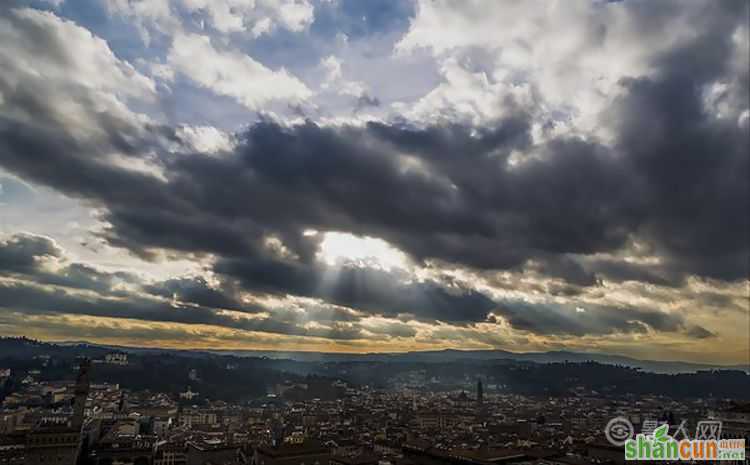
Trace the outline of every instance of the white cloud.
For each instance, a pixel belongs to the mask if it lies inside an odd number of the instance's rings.
[[[51,5],[52,5],[53,8],[58,8],[63,4],[65,0],[42,0],[45,2]]]
[[[320,87],[324,90],[334,90],[339,95],[354,97],[359,97],[365,95],[368,91],[368,87],[364,82],[358,81],[347,80],[343,77],[342,64],[342,60],[332,55],[325,58],[321,61],[320,66],[323,69],[324,77]]]
[[[175,37],[167,58],[168,64],[176,71],[183,74],[198,85],[209,89],[217,94],[232,97],[251,110],[258,110],[268,102],[282,100],[298,103],[309,98],[312,94],[305,84],[282,68],[276,72],[237,50],[217,50],[208,36],[193,34],[180,34]]]
[[[163,63],[153,62],[140,58],[135,61],[138,68],[145,71],[148,75],[165,83],[170,83],[174,81],[174,70],[169,66]]]
[[[211,25],[217,30],[225,33],[241,31],[245,29],[245,14],[243,14],[246,8],[252,9],[254,5],[254,1],[223,1],[201,0],[181,0],[182,5],[190,12],[204,11],[208,17]]]
[[[27,9],[13,10],[6,18],[0,19],[0,61],[4,67],[0,77],[0,90],[7,95],[22,95],[25,91],[45,107],[31,112],[25,105],[16,105],[16,98],[7,101],[3,108],[4,117],[32,125],[64,126],[71,135],[82,141],[107,141],[113,125],[117,125],[124,132],[131,131],[128,137],[137,137],[148,117],[132,112],[125,103],[129,100],[153,101],[156,94],[154,81],[134,69],[128,62],[118,59],[105,41],[71,21],[61,19],[53,13]],[[107,115],[107,121],[103,122],[102,115]]]
[[[302,31],[310,25],[314,18],[314,9],[309,0],[135,0],[107,0],[106,4],[110,13],[130,18],[139,29],[144,40],[148,44],[151,29],[170,36],[178,33],[183,29],[178,14],[181,11],[187,15],[198,15],[202,24],[210,27],[223,34],[242,32],[249,32],[255,37],[272,32],[277,27],[296,32]]]
[[[484,104],[490,102],[495,105],[520,85],[524,85],[540,99],[538,103],[550,111],[566,115],[582,132],[595,130],[599,123],[599,116],[619,91],[619,82],[622,77],[649,75],[652,59],[659,54],[692,37],[695,10],[687,7],[670,8],[670,15],[657,19],[671,32],[665,36],[663,29],[644,25],[644,15],[639,2],[607,3],[584,1],[519,1],[487,2],[476,0],[457,2],[442,0],[418,0],[418,9],[408,31],[395,47],[396,54],[411,53],[418,49],[429,50],[442,66],[444,82],[417,105],[434,109],[440,100],[447,109],[452,105],[459,107],[459,116],[472,107],[478,111],[475,119],[483,120],[494,115]],[[482,65],[486,67],[479,72],[467,65],[463,59],[482,52]],[[651,14],[658,15],[661,10],[657,9]]]
[[[64,20],[49,12],[27,9],[13,10],[8,20],[0,20],[0,53],[6,70],[15,69],[23,73],[16,78],[23,79],[24,75],[36,78],[43,78],[51,82],[74,84],[95,91],[111,93],[119,96],[151,99],[155,93],[155,85],[152,80],[136,71],[132,65],[117,58],[110,49],[107,42],[69,20]],[[39,53],[40,44],[55,43],[66,46],[43,54]]]
[[[316,258],[332,266],[344,264],[390,270],[395,269],[408,269],[410,262],[404,253],[382,239],[367,236],[363,237],[356,236],[348,233],[330,231],[324,233]]]
[[[409,119],[427,123],[442,120],[460,121],[471,124],[477,125],[500,118],[508,107],[503,101],[509,98],[515,103],[528,108],[532,106],[532,90],[528,83],[491,82],[485,71],[471,72],[460,65],[456,59],[451,57],[444,60],[440,69],[443,82],[411,106],[397,105]]]
[[[194,151],[211,154],[231,150],[236,144],[235,138],[230,134],[217,128],[210,126],[182,126],[177,129],[177,136]]]
[[[325,58],[321,61],[321,66],[324,70],[325,74],[324,80],[321,87],[325,89],[329,87],[338,80],[342,78],[342,65],[341,61],[337,58],[332,55]]]
[[[750,110],[744,110],[740,115],[738,119],[738,125],[739,127],[743,127],[747,126],[750,121]]]
[[[273,24],[270,18],[263,18],[255,23],[252,28],[251,32],[254,37],[258,37],[262,35],[271,31]]]
[[[367,85],[360,81],[343,81],[339,90],[340,95],[346,95],[356,97],[364,96],[367,92]]]
[[[312,5],[306,0],[285,0],[281,1],[267,0],[262,0],[258,3],[276,13],[278,22],[288,29],[294,31],[299,31],[309,26],[312,22],[314,18]]]
[[[151,35],[151,31],[154,30],[160,33],[170,35],[181,27],[180,23],[174,15],[171,9],[169,0],[106,0],[105,5],[109,13],[118,15],[131,20],[136,28],[138,29],[142,39],[146,45],[150,45]]]

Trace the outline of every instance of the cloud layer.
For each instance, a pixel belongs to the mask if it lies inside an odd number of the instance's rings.
[[[739,301],[748,276],[749,149],[747,4],[742,2],[703,3],[579,2],[569,9],[557,5],[419,2],[406,28],[382,19],[356,37],[338,36],[341,56],[349,59],[368,43],[375,44],[370,60],[387,40],[390,66],[408,66],[416,60],[432,60],[439,82],[406,100],[409,90],[361,77],[327,49],[300,74],[301,62],[263,63],[260,44],[251,55],[244,43],[255,41],[271,49],[299,34],[317,40],[316,15],[351,29],[345,4],[333,20],[328,5],[203,2],[109,2],[106,14],[138,29],[164,53],[128,60],[134,49],[113,50],[108,42],[59,12],[4,6],[0,14],[0,169],[16,178],[51,189],[92,209],[96,224],[77,245],[55,243],[52,231],[5,230],[0,239],[0,305],[9,312],[43,318],[76,317],[213,328],[247,334],[249,346],[258,334],[304,338],[317,348],[321,340],[340,341],[358,349],[443,346],[536,348],[652,344],[656,358],[660,346],[679,346],[673,356],[690,357],[718,337],[750,337],[736,328],[749,318]],[[215,120],[179,122],[164,102],[192,105],[207,94],[237,102],[222,113],[258,112],[225,128]],[[397,264],[340,253],[336,262],[322,257],[325,232],[338,232],[357,248],[361,237],[376,238],[400,254]],[[69,251],[84,242],[108,251],[116,262],[85,262]],[[167,262],[192,262],[190,273],[174,273]],[[351,107],[343,111],[323,98],[335,94]],[[717,360],[738,360],[743,356],[716,349]],[[205,115],[222,112],[208,104]]]

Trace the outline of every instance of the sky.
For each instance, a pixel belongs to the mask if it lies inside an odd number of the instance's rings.
[[[150,347],[375,352],[452,348],[527,351],[564,350],[621,354],[646,359],[732,364],[750,363],[749,244],[750,121],[748,1],[654,1],[244,0],[12,0],[0,3],[0,335]]]

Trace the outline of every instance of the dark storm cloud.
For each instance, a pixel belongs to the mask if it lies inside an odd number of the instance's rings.
[[[728,2],[710,10],[697,26],[693,42],[657,58],[652,76],[623,79],[621,97],[612,104],[607,121],[615,135],[615,146],[606,146],[592,138],[559,137],[535,148],[531,143],[532,114],[508,101],[510,115],[487,129],[454,124],[416,128],[404,123],[371,123],[363,127],[322,127],[311,122],[287,128],[267,121],[249,127],[235,151],[215,156],[189,152],[165,153],[166,141],[180,145],[173,130],[101,111],[87,89],[51,87],[47,81],[10,79],[23,74],[9,63],[0,79],[5,111],[0,116],[0,166],[20,176],[105,207],[103,219],[111,225],[101,234],[111,243],[149,258],[153,248],[217,255],[216,272],[239,281],[245,289],[313,297],[379,314],[413,313],[422,318],[458,322],[484,321],[493,301],[472,290],[453,291],[432,283],[408,283],[378,270],[344,267],[328,282],[333,270],[314,262],[317,239],[303,236],[304,229],[335,230],[382,238],[418,260],[437,259],[483,269],[511,269],[537,259],[543,272],[581,286],[596,285],[597,277],[673,284],[690,274],[733,280],[747,278],[748,126],[729,118],[718,118],[704,108],[704,90],[720,77],[731,82],[725,98],[741,108],[747,105],[747,73],[735,77],[729,67],[732,30],[744,20]],[[608,334],[613,332],[676,331],[685,326],[677,316],[642,310],[598,309],[593,320],[588,313],[521,307],[504,311],[512,326],[548,334]],[[635,236],[651,243],[663,262],[649,270],[620,264],[594,266],[569,260],[569,256],[619,251]],[[165,305],[119,308],[114,301],[82,306],[93,313],[105,308],[141,318],[167,318],[257,328],[261,323],[230,321],[202,307],[177,312]],[[237,301],[192,283],[171,282],[149,290],[159,295],[176,293],[200,305],[236,308]],[[75,137],[70,121],[60,116],[53,103],[67,97],[97,116],[89,138]],[[105,156],[115,150],[135,158],[152,151],[165,179],[113,165]],[[62,44],[42,31],[34,31],[37,59],[66,62]],[[69,295],[58,295],[65,305],[54,307],[50,299],[4,290],[20,306],[20,295],[47,308],[77,308]],[[277,237],[298,259],[269,258],[266,238]],[[535,155],[516,165],[508,162],[513,151]],[[266,322],[274,331],[301,331],[297,328]],[[337,334],[352,337],[343,326]],[[31,120],[17,114],[36,115]]]
[[[540,259],[531,266],[536,269],[541,273],[548,276],[560,278],[571,284],[578,286],[592,286],[598,283],[595,273],[587,270],[578,261],[566,256],[551,256],[551,257]]]
[[[114,226],[110,239],[121,245],[133,242],[132,247],[163,247],[193,251],[209,251],[225,255],[257,254],[259,241],[266,234],[276,235],[304,259],[312,250],[300,236],[303,229],[338,230],[381,237],[419,259],[437,258],[481,268],[509,268],[541,253],[588,253],[620,247],[635,224],[636,208],[629,199],[620,166],[599,146],[576,140],[558,141],[548,147],[541,160],[510,170],[505,162],[511,150],[527,144],[527,126],[522,118],[501,123],[498,128],[473,134],[471,129],[461,126],[419,129],[371,124],[365,128],[323,128],[310,123],[289,129],[265,122],[252,127],[236,154],[222,159],[189,154],[169,161],[162,203],[149,202],[149,209],[136,202],[123,205],[111,204],[107,220]],[[572,185],[578,177],[587,181]]]
[[[286,130],[269,123],[250,128],[246,142],[235,155],[221,159],[189,154],[168,162],[168,184],[144,174],[125,172],[109,165],[65,155],[85,149],[41,137],[17,126],[5,126],[3,159],[5,167],[73,194],[97,199],[109,208],[106,218],[113,226],[107,237],[115,244],[135,249],[164,248],[231,255],[256,253],[264,233],[277,234],[304,256],[310,256],[299,233],[306,227],[349,231],[383,237],[419,259],[439,258],[472,266],[498,269],[514,266],[540,252],[583,254],[617,249],[639,226],[647,230],[670,230],[691,220],[665,208],[662,217],[652,216],[648,210],[660,200],[644,198],[628,179],[642,175],[596,145],[575,140],[557,141],[546,148],[549,155],[510,171],[503,164],[509,148],[501,135],[505,127],[479,138],[469,136],[469,128],[437,128],[419,130],[371,125],[364,130],[323,128],[310,124]],[[695,243],[736,253],[745,245],[735,237],[721,244],[711,242],[714,233],[724,233],[716,217],[713,221],[680,231],[681,241]],[[741,191],[723,191],[720,177],[693,180],[735,204],[715,206],[735,210],[733,222],[744,221],[738,211],[747,203]],[[391,153],[409,149],[427,165],[427,173],[405,173]],[[678,197],[672,207],[712,216],[698,198],[691,205]],[[28,150],[45,159],[50,168],[42,170],[28,164]],[[728,156],[741,154],[741,147],[728,146]],[[685,259],[695,257],[702,250],[685,250]],[[742,276],[739,269],[728,269],[728,278]],[[661,179],[642,187],[661,190],[659,183]],[[655,240],[677,240],[656,234]],[[726,163],[746,163],[740,157]],[[721,153],[712,161],[722,164]],[[711,229],[702,237],[699,229]]]
[[[151,283],[144,282],[136,276],[125,272],[108,273],[82,263],[68,263],[63,251],[49,238],[25,234],[18,234],[0,241],[0,278],[11,278],[0,282],[0,308],[32,314],[68,314],[188,324],[203,324],[244,330],[304,336],[314,336],[338,339],[365,338],[362,328],[357,325],[362,316],[346,309],[306,302],[298,312],[272,308],[268,317],[241,318],[224,314],[218,310],[232,310],[250,314],[270,311],[258,303],[246,304],[237,299],[237,290],[225,280],[214,287],[203,277],[177,278]],[[394,338],[406,332],[394,322]],[[325,325],[306,329],[304,323],[313,321]],[[127,289],[117,287],[120,283],[129,285]]]
[[[491,299],[480,293],[469,289],[447,289],[434,282],[405,282],[409,277],[402,273],[352,266],[337,267],[318,264],[304,264],[279,260],[255,260],[223,259],[216,264],[214,271],[237,278],[245,289],[280,294],[290,293],[296,295],[321,299],[331,303],[387,316],[396,316],[400,314],[413,314],[417,319],[438,320],[455,323],[483,321],[491,309],[496,305]]]
[[[156,283],[143,286],[144,290],[152,295],[168,298],[176,298],[184,302],[189,302],[208,307],[234,310],[247,311],[249,307],[243,304],[223,290],[212,287],[204,278],[197,277],[193,278],[176,278]]]
[[[268,311],[269,309],[257,303],[244,303],[239,296],[239,289],[253,289],[269,292],[268,288],[251,286],[239,287],[232,280],[224,279],[214,285],[209,283],[205,278],[198,276],[176,278],[141,285],[141,289],[152,296],[173,299],[183,303],[216,309],[223,309],[249,313]],[[292,304],[288,302],[272,310],[272,320],[287,323],[303,323],[309,321],[328,324],[352,323],[359,321],[361,317],[356,312],[345,309],[312,302],[305,302],[301,304],[302,312],[288,308]],[[276,289],[284,289],[279,285]]]
[[[385,322],[379,325],[368,325],[367,330],[377,335],[385,335],[408,338],[416,336],[418,331],[409,324],[396,321],[388,321],[390,322]]]
[[[354,111],[357,112],[368,107],[379,107],[381,104],[380,100],[376,97],[371,96],[367,94],[361,94],[357,99],[357,103]]]
[[[133,283],[138,280],[134,275],[124,272],[116,272],[112,273],[99,270],[91,266],[80,263],[72,263],[54,271],[50,271],[38,270],[34,277],[37,283],[81,289],[93,290],[99,292],[109,293],[115,295],[121,293],[112,288],[118,283]]]
[[[137,278],[129,273],[119,272],[111,273],[102,271],[88,265],[80,263],[64,263],[64,254],[61,248],[52,240],[46,237],[27,234],[16,234],[0,241],[0,276],[21,277],[25,279],[30,279],[37,283],[68,287],[78,289],[94,290],[100,292],[113,292],[112,286],[118,282],[134,282]],[[50,268],[52,264],[57,265],[54,269]]]
[[[748,125],[740,127],[735,119],[716,117],[707,113],[702,104],[705,84],[726,76],[731,43],[731,37],[718,29],[690,46],[672,52],[663,57],[662,74],[654,79],[639,78],[622,82],[628,92],[617,107],[620,132],[618,148],[643,181],[644,196],[649,199],[648,212],[653,219],[642,224],[642,232],[657,244],[670,259],[668,267],[677,272],[687,271],[721,279],[747,278],[749,196],[748,191],[749,156]],[[748,89],[740,90],[734,81],[740,105],[748,103]],[[747,82],[746,69],[738,82]]]
[[[210,158],[199,154],[182,156],[167,163],[168,184],[144,174],[124,172],[111,166],[65,156],[56,140],[54,144],[14,128],[4,140],[6,167],[13,169],[27,149],[48,158],[56,168],[45,172],[26,164],[21,172],[71,193],[96,198],[109,208],[105,218],[113,225],[106,235],[111,242],[138,251],[161,248],[232,255],[257,255],[264,234],[276,234],[304,258],[314,250],[300,234],[305,227],[344,230],[383,237],[419,259],[439,258],[471,266],[506,269],[538,254],[572,253],[581,254],[618,249],[639,225],[646,229],[671,227],[661,218],[649,215],[651,201],[644,199],[628,178],[638,179],[638,173],[600,147],[575,140],[553,142],[542,159],[509,171],[504,165],[508,139],[522,135],[525,127],[513,121],[479,137],[470,137],[468,128],[433,128],[422,130],[371,125],[364,130],[323,128],[310,124],[289,129],[266,123],[251,127],[239,152],[227,158]],[[404,150],[422,160],[428,172],[405,173],[391,153]],[[579,270],[574,283],[594,283],[590,273]],[[723,193],[741,206],[745,201],[740,192]],[[732,241],[715,247],[734,245],[735,254],[744,244]],[[702,189],[721,189],[720,179],[713,179],[713,184]],[[729,277],[739,277],[738,270],[729,270]],[[554,276],[562,271],[546,266]]]
[[[455,289],[447,290],[433,283],[404,283],[391,273],[365,268],[308,269],[279,261],[255,263],[226,260],[216,265],[217,271],[237,278],[243,287],[262,292],[283,293],[319,298],[332,303],[356,307],[361,311],[391,316],[408,313],[419,319],[432,319],[455,323],[486,321],[490,310],[504,318],[516,329],[543,335],[599,335],[653,331],[676,332],[685,330],[684,317],[652,310],[596,306],[579,309],[569,306],[505,302],[499,305],[476,291]],[[147,294],[112,291],[113,274],[106,274],[81,264],[74,263],[61,269],[58,275],[37,268],[23,268],[22,275],[33,281],[0,281],[0,307],[32,314],[69,314],[186,324],[202,324],[243,330],[338,339],[360,339],[368,337],[363,331],[395,337],[413,337],[417,332],[407,324],[393,321],[361,327],[359,317],[340,308],[304,308],[303,313],[274,311],[268,317],[240,318],[222,313],[216,309],[229,309],[249,313],[269,310],[260,306],[242,304],[225,289],[211,287],[204,278],[181,278],[140,286]],[[44,241],[29,241],[25,246],[30,256],[52,250]],[[685,334],[695,338],[711,337],[712,333],[698,326],[692,326]],[[303,326],[307,321],[316,321],[327,326],[310,328]],[[134,277],[122,274],[132,283],[138,284]],[[80,290],[97,291],[82,294]],[[12,238],[8,243],[20,242]],[[77,270],[79,276],[69,270]]]
[[[716,337],[716,334],[702,327],[698,326],[692,326],[686,333],[691,337],[697,339],[704,339],[709,338]]]
[[[594,306],[584,305],[580,307],[552,304],[534,304],[522,302],[508,302],[499,306],[495,312],[505,318],[513,328],[543,335],[581,336],[590,335],[604,335],[620,333],[644,333],[650,330],[661,332],[685,331],[685,321],[682,316],[649,309],[626,307],[620,308],[605,306]],[[693,326],[687,333],[690,337],[699,337],[705,329]]]
[[[58,313],[190,324],[204,324],[245,330],[346,339],[364,338],[363,329],[375,334],[388,334],[394,337],[411,337],[417,333],[407,324],[396,321],[360,327],[360,317],[342,308],[304,304],[302,312],[273,309],[269,317],[237,318],[220,313],[217,309],[256,313],[270,310],[258,304],[245,304],[238,299],[228,278],[217,288],[201,277],[179,278],[153,283],[141,283],[136,277],[123,273],[105,273],[80,263],[69,264],[55,271],[48,271],[34,261],[34,257],[51,257],[60,260],[65,257],[50,239],[19,234],[4,241],[0,256],[13,256],[13,263],[25,264],[13,270],[3,269],[0,275],[22,277],[32,281],[0,282],[0,306],[29,313],[50,314]],[[486,321],[489,312],[502,316],[516,329],[543,335],[599,335],[653,331],[668,332],[681,331],[694,338],[709,338],[713,334],[696,325],[685,331],[684,317],[653,310],[592,306],[584,308],[552,304],[531,304],[520,302],[497,303],[480,293],[452,285],[447,288],[433,282],[412,282],[405,273],[347,266],[338,267],[319,264],[303,264],[275,258],[263,260],[222,259],[215,266],[216,272],[236,280],[240,288],[260,293],[303,296],[357,309],[362,312],[397,317],[407,314],[421,320],[437,320],[458,324]],[[140,295],[133,291],[119,292],[113,288],[118,279],[139,287],[146,294]],[[325,324],[325,328],[305,328],[303,324],[310,321]],[[94,290],[97,294],[80,294],[78,290]],[[31,283],[53,285],[57,287],[40,286]]]
[[[51,240],[45,237],[27,234],[17,234],[0,241],[0,272],[14,272],[27,273],[38,269],[40,259],[59,257],[63,251]]]
[[[44,287],[22,282],[14,282],[0,281],[0,308],[32,314],[49,315],[59,314],[82,315],[98,317],[121,318],[170,323],[211,325],[248,331],[258,331],[291,335],[325,337],[335,339],[353,339],[361,337],[361,328],[336,322],[329,327],[305,328],[296,324],[279,321],[269,318],[246,319],[220,313],[214,309],[178,302],[168,302],[130,294],[125,298],[116,298],[98,295],[93,296],[80,294],[65,289]]]
[[[671,287],[678,287],[684,284],[685,273],[664,267],[647,264],[637,264],[615,259],[595,259],[585,261],[584,268],[595,274],[606,277],[608,281],[620,282],[629,281],[635,281]]]

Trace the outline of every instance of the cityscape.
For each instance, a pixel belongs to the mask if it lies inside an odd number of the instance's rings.
[[[0,429],[0,463],[13,465],[53,463],[160,465],[390,465],[587,464],[625,463],[622,448],[608,441],[607,426],[612,419],[624,418],[639,432],[666,423],[674,435],[695,438],[701,422],[721,422],[721,436],[750,439],[750,397],[747,369],[657,375],[644,390],[632,377],[646,377],[637,369],[591,362],[541,363],[498,359],[483,363],[469,358],[454,362],[365,361],[300,362],[287,359],[248,358],[225,355],[127,351],[88,345],[58,346],[25,339],[3,340],[2,359],[15,366],[0,370],[3,392]],[[513,372],[538,370],[550,377],[569,376],[562,385],[536,378],[534,387],[522,376],[509,376],[498,365]],[[672,384],[695,385],[697,393],[668,387]],[[216,384],[229,388],[221,399],[214,391]],[[618,373],[634,372],[629,380],[617,381]],[[613,388],[620,381],[630,386],[622,392]],[[222,374],[239,378],[234,383],[221,378]],[[157,360],[160,368],[152,372],[149,366]]]

